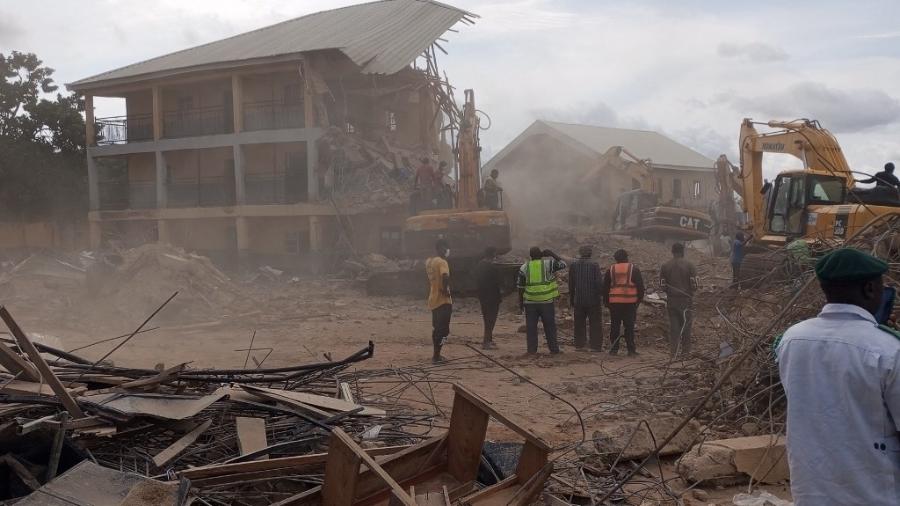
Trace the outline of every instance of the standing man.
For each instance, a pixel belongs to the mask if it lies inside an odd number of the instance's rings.
[[[869,179],[859,180],[857,182],[866,184],[867,183],[875,183],[877,187],[886,187],[892,190],[897,190],[900,186],[900,181],[894,173],[895,167],[892,162],[889,162],[884,165],[884,170],[877,173]]]
[[[427,259],[425,266],[430,288],[427,304],[432,313],[432,320],[433,330],[432,334],[433,348],[432,363],[444,362],[445,360],[441,355],[441,347],[445,344],[450,332],[450,323],[452,312],[452,301],[450,291],[450,274],[449,265],[446,259],[449,257],[450,251],[448,243],[443,239],[439,239],[435,244],[436,256]]]
[[[676,242],[672,247],[673,258],[664,264],[660,270],[660,285],[667,295],[667,309],[669,324],[670,355],[674,358],[681,354],[689,354],[691,350],[692,303],[694,292],[700,286],[696,268],[693,264],[684,258],[684,245]]]
[[[500,210],[502,206],[501,194],[503,190],[498,181],[499,173],[498,169],[492,169],[489,176],[484,182],[483,189],[485,200],[485,205],[488,209],[495,210]]]
[[[484,331],[483,340],[483,349],[496,349],[493,339],[493,332],[497,319],[502,298],[500,272],[494,261],[496,257],[496,248],[488,247],[475,269],[475,274],[477,285],[477,291],[483,318]]]
[[[745,237],[745,235],[742,231],[738,231],[735,235],[735,239],[732,245],[732,249],[730,258],[733,274],[733,281],[732,285],[738,289],[741,289],[741,283],[740,272],[745,253],[745,247],[752,239],[752,235]]]
[[[900,345],[900,336],[895,331],[879,325],[874,316],[883,301],[883,275],[889,270],[886,263],[858,250],[843,247],[825,255],[815,264],[815,272],[827,302],[817,317],[796,324],[785,332],[776,347],[776,358],[787,401],[787,449],[793,499],[796,506],[834,506],[900,504]]]
[[[537,325],[539,320],[542,322],[550,354],[561,354],[557,340],[557,329],[555,319],[555,301],[559,296],[556,273],[566,268],[565,262],[556,254],[549,250],[543,250],[533,246],[530,250],[530,261],[521,266],[518,276],[519,299],[520,309],[524,311],[526,316],[527,354],[532,355],[537,353]]]
[[[645,289],[640,270],[633,264],[628,261],[628,253],[621,249],[615,252],[614,257],[616,263],[607,270],[604,277],[603,291],[607,305],[610,311],[611,325],[610,337],[611,343],[610,355],[617,355],[619,347],[620,326],[624,325],[624,335],[629,357],[637,356],[635,345],[634,332],[638,306],[643,299]]]
[[[598,352],[602,350],[602,328],[603,278],[601,269],[598,263],[592,259],[592,248],[589,244],[579,248],[579,257],[571,263],[569,271],[569,292],[570,304],[574,312],[575,345],[577,350],[585,351],[587,346],[586,337],[586,324],[589,324],[589,342],[591,351]]]

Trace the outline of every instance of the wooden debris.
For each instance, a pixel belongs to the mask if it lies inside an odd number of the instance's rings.
[[[293,401],[301,403],[310,406],[336,411],[351,411],[359,408],[363,408],[360,414],[367,416],[385,416],[386,412],[384,410],[362,406],[339,399],[310,394],[302,392],[292,391],[278,390],[247,385],[242,385],[243,389],[255,395],[278,402]]]
[[[163,451],[153,457],[153,462],[157,468],[162,468],[173,460],[199,438],[212,424],[212,420],[208,420],[197,426],[192,430]]]
[[[12,316],[5,307],[0,306],[0,316],[6,324],[15,339],[20,349],[24,351],[38,370],[42,379],[49,384],[51,388],[70,414],[75,418],[83,418],[85,414],[78,405],[44,360],[40,353],[15,321]]]
[[[266,423],[264,418],[238,417],[235,420],[236,432],[238,440],[238,448],[242,456],[265,448],[268,446],[266,431]],[[262,456],[263,460],[268,456]]]

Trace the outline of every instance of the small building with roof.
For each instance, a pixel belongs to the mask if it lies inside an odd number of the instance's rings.
[[[519,230],[531,227],[579,222],[607,225],[611,223],[618,196],[624,192],[638,188],[656,193],[659,203],[706,211],[716,201],[716,182],[713,160],[657,132],[537,120],[494,156],[482,169],[485,174],[497,168],[504,191],[504,200]],[[611,157],[617,147],[624,148],[621,153]]]

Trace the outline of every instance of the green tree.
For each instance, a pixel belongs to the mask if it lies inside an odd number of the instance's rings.
[[[34,54],[14,51],[8,55],[0,54],[0,214],[6,218],[27,219],[68,218],[83,219],[87,210],[85,152],[85,127],[82,115],[84,108],[83,100],[74,94],[62,95],[52,80],[53,69],[48,67]]]

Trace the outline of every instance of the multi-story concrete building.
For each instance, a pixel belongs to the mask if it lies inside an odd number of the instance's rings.
[[[338,132],[368,152],[360,155],[370,171],[409,169],[400,159],[417,157],[422,153],[450,158],[441,130],[440,83],[436,80],[433,56],[436,40],[458,21],[471,22],[471,14],[436,2],[412,0],[393,0],[324,11],[124,67],[71,83],[67,87],[84,95],[86,107],[90,208],[89,218],[91,245],[96,248],[114,240],[128,245],[160,241],[199,251],[223,261],[245,257],[277,265],[297,266],[305,256],[328,256],[342,237],[360,252],[395,250],[407,206],[392,203],[352,209],[335,206],[332,191],[339,192],[342,178],[370,178],[368,173],[352,170],[322,148],[326,134]],[[125,114],[112,118],[94,118],[94,97],[124,98]],[[426,69],[415,68],[415,61],[428,54]]]

